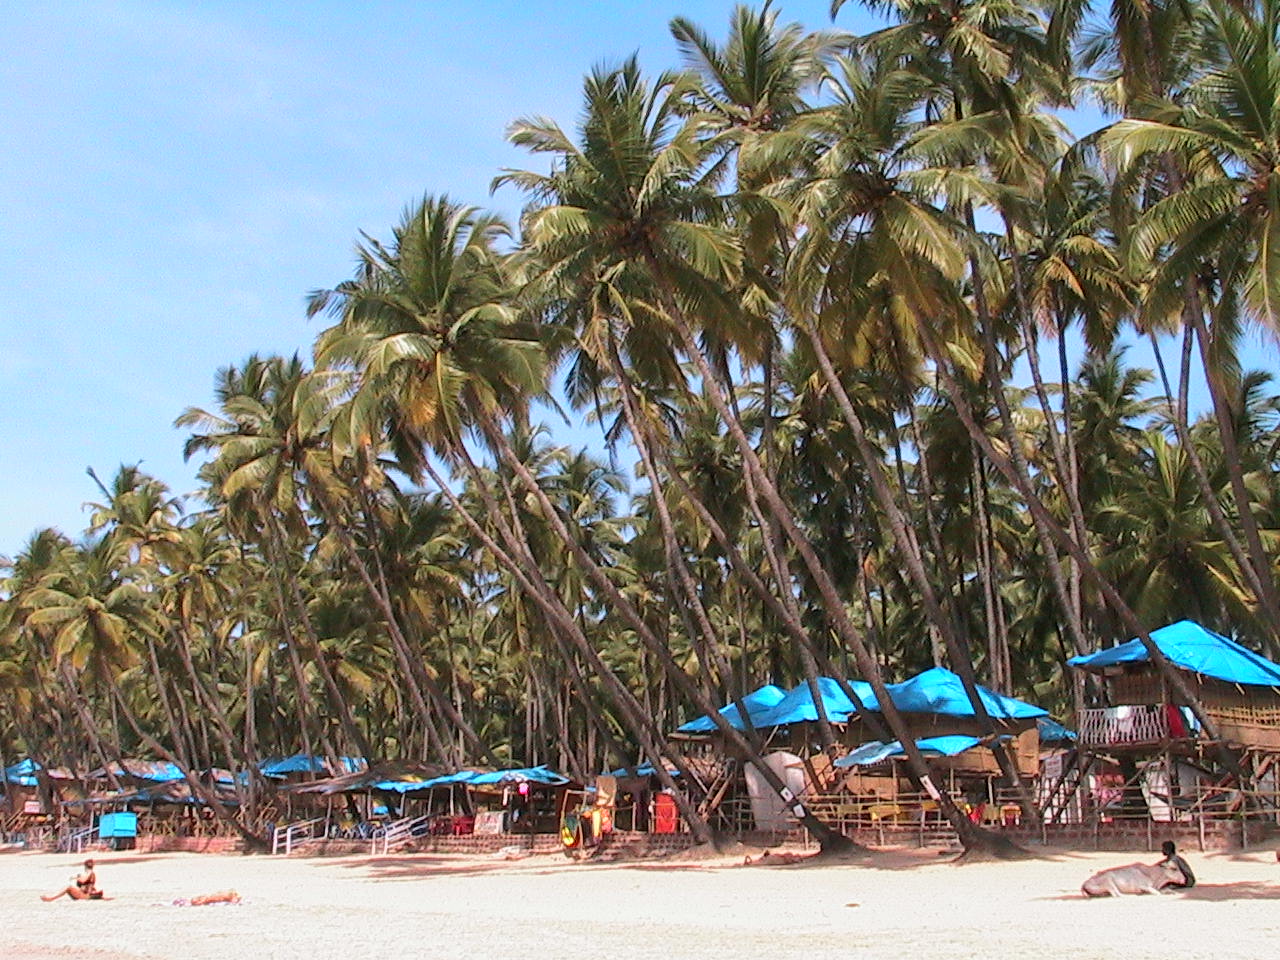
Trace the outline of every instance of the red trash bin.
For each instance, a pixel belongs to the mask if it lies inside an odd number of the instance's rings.
[[[657,793],[654,798],[654,815],[653,832],[660,834],[673,834],[677,832],[679,818],[678,809],[673,797],[665,793]]]

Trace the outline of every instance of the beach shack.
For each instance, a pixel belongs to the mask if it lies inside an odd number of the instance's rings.
[[[712,717],[702,716],[680,725],[669,737],[668,751],[681,758],[681,765],[691,773],[688,781],[680,783],[690,801],[716,828],[733,832],[756,827],[752,801],[752,786],[738,758],[728,749],[723,736]],[[789,691],[769,683],[746,694],[740,700],[747,713],[745,723],[736,701],[725,705],[717,712],[737,730],[752,732],[767,752],[787,751],[793,739],[806,740],[806,728],[817,720],[818,710],[807,682]],[[818,681],[820,703],[830,722],[842,724],[854,708],[835,679],[824,677]],[[675,808],[674,800],[654,790],[646,821],[666,827],[671,818],[666,807]],[[658,804],[664,807],[659,817]]]
[[[66,803],[77,798],[83,791],[84,785],[70,771],[60,768],[46,768],[30,757],[4,768],[0,793],[0,832],[7,838],[26,839],[32,835],[42,835],[55,828],[63,814]]]
[[[83,797],[67,803],[68,808],[75,808],[82,821],[81,830],[87,840],[94,835],[118,848],[129,847],[137,836],[199,837],[224,834],[227,829],[216,817],[209,800],[225,806],[235,806],[239,800],[233,776],[229,771],[217,769],[193,772],[203,786],[195,791],[181,769],[171,762],[139,759],[124,759],[91,772],[88,776],[93,788]]]
[[[787,783],[797,778],[818,815],[842,821],[884,817],[922,809],[931,801],[913,796],[913,785],[899,764],[904,754],[900,744],[871,737],[859,715],[854,696],[868,713],[880,713],[879,703],[869,683],[818,678],[816,699],[810,683],[801,683],[770,704],[747,712],[766,749],[765,759]],[[997,740],[1007,748],[1024,780],[1033,780],[1039,769],[1039,720],[1048,716],[1042,708],[978,686],[978,694],[990,720],[979,719],[959,677],[947,669],[935,668],[886,688],[916,741],[940,769],[951,792],[981,815],[1003,820],[1011,805],[997,781],[1003,776],[990,747]],[[730,829],[776,829],[780,813],[771,809],[771,792],[722,751],[720,771],[701,785],[700,809]],[[846,756],[838,761],[818,749],[816,731],[820,710],[836,730]],[[707,743],[718,744],[710,717],[701,717],[678,728],[672,743],[701,737]],[[739,727],[736,708],[728,704],[721,712]]]
[[[762,716],[786,697],[788,692],[775,685],[766,684],[742,696],[741,702],[746,711],[746,723],[743,718],[737,702],[728,703],[717,712],[736,730],[745,730],[748,721],[753,729],[760,730]],[[711,716],[702,716],[681,725],[672,736],[673,740],[697,740],[719,735],[719,729]]]
[[[1147,817],[1160,821],[1239,814],[1276,820],[1280,750],[1280,665],[1233,641],[1192,621],[1181,621],[1150,632],[1151,639],[1188,686],[1217,730],[1219,741],[1209,741],[1188,704],[1159,671],[1139,638],[1068,661],[1069,665],[1099,678],[1103,702],[1084,710],[1079,720],[1077,754],[1058,776],[1045,817],[1063,820],[1076,793],[1089,790],[1089,780],[1104,763],[1116,766],[1124,779],[1119,789],[1087,797],[1084,806],[1100,818]],[[1225,750],[1244,777],[1243,781],[1222,762]]]
[[[1039,769],[1039,722],[1049,716],[1043,708],[977,685],[977,695],[989,718],[981,720],[958,675],[938,666],[902,682],[886,686],[921,754],[930,760],[947,792],[977,821],[992,825],[1016,822],[1021,812],[991,749],[997,742],[1004,747],[1028,785]],[[909,823],[927,830],[931,820],[939,821],[936,802],[918,794],[902,766],[906,753],[900,741],[867,740],[832,764],[842,776],[823,799],[836,821],[847,827],[870,825],[881,831],[887,823]],[[878,710],[878,702],[871,698],[869,705]]]
[[[980,719],[960,677],[945,668],[935,667],[903,682],[887,686],[891,697],[916,741],[941,737],[966,737],[975,741],[968,748],[947,754],[948,761],[944,766],[959,773],[999,776],[1001,772],[990,749],[973,749],[997,739],[1005,743],[1021,775],[1029,780],[1038,773],[1040,745],[1040,723],[1049,713],[1039,706],[999,694],[981,685],[977,686],[978,697],[990,721]],[[951,746],[959,746],[960,741],[950,740]]]
[[[438,765],[406,761],[383,761],[359,772],[281,787],[285,793],[322,800],[324,809],[305,821],[311,829],[304,839],[378,840],[384,849],[427,836],[500,835],[510,833],[555,833],[564,791],[576,785],[570,778],[546,766],[451,771]]]
[[[551,834],[559,831],[561,819],[572,795],[584,792],[583,784],[545,765],[531,767],[513,768],[477,773],[465,782],[474,812],[470,832],[481,834]]]

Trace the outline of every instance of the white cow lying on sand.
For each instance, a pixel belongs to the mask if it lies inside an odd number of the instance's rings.
[[[1084,882],[1081,890],[1088,897],[1117,896],[1128,894],[1160,894],[1165,886],[1184,883],[1184,875],[1173,863],[1152,864],[1134,863],[1100,871]]]

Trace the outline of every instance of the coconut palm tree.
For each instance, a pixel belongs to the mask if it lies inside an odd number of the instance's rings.
[[[360,275],[337,288],[312,295],[311,311],[333,310],[341,319],[317,341],[317,361],[326,369],[353,371],[349,393],[332,435],[341,450],[385,434],[413,476],[427,474],[469,529],[514,578],[551,623],[599,675],[662,777],[666,777],[658,735],[630,692],[600,658],[571,611],[548,582],[516,526],[517,517],[501,504],[515,500],[511,486],[494,487],[467,446],[468,433],[475,431],[539,504],[541,517],[614,605],[629,606],[569,529],[526,465],[520,460],[504,427],[508,421],[522,422],[528,404],[543,393],[543,352],[534,328],[521,320],[513,305],[509,267],[494,245],[506,229],[499,220],[444,200],[429,198],[408,213],[391,247],[371,241],[362,250]],[[484,519],[494,526],[498,539],[488,534],[431,461],[433,453],[458,467],[483,503]],[[660,654],[662,647],[651,634],[646,639]],[[702,819],[690,808],[691,823],[700,824]]]
[[[1222,60],[1188,86],[1182,100],[1152,111],[1148,117],[1121,120],[1102,135],[1103,147],[1123,170],[1154,157],[1175,157],[1183,172],[1172,183],[1174,190],[1140,214],[1128,241],[1135,264],[1152,264],[1144,314],[1153,318],[1183,312],[1199,350],[1217,424],[1222,434],[1233,497],[1248,556],[1245,567],[1273,624],[1280,624],[1280,601],[1231,435],[1228,399],[1237,370],[1233,349],[1242,319],[1274,332],[1280,319],[1280,254],[1276,253],[1280,222],[1276,160],[1280,155],[1280,69],[1280,5],[1265,1],[1243,11],[1221,3],[1209,4],[1209,29]],[[1188,286],[1197,294],[1195,308],[1180,309]]]
[[[735,277],[739,260],[731,236],[693,213],[711,211],[718,205],[710,191],[715,181],[706,169],[711,145],[696,138],[696,130],[675,124],[670,99],[680,91],[676,78],[660,78],[653,88],[644,82],[633,60],[614,71],[598,71],[588,78],[581,147],[549,121],[522,121],[513,126],[512,141],[557,157],[551,174],[509,173],[498,180],[520,185],[541,202],[526,214],[524,235],[542,264],[540,282],[569,284],[582,274],[614,284],[622,277],[638,303],[665,325],[697,373],[703,390],[737,443],[752,491],[776,520],[816,584],[828,617],[873,685],[880,682],[873,658],[849,615],[833,579],[765,471],[693,330],[691,308],[713,317],[721,314],[718,290]],[[907,749],[915,772],[927,790],[932,786],[927,767],[890,703],[885,716]],[[968,842],[982,842],[972,824],[943,796],[942,806]],[[775,580],[789,582],[765,525],[761,527]],[[821,825],[805,825],[827,841],[831,836]]]
[[[201,468],[201,476],[210,484],[212,493],[229,507],[227,515],[250,525],[237,531],[248,540],[261,545],[279,581],[278,608],[283,621],[297,623],[306,641],[301,652],[320,677],[325,700],[351,745],[363,756],[370,754],[367,737],[354,718],[327,660],[322,656],[299,579],[297,542],[309,536],[304,504],[304,483],[332,473],[332,461],[319,435],[301,429],[293,411],[305,374],[300,358],[261,358],[252,356],[239,368],[226,368],[219,373],[219,413],[191,407],[178,417],[175,425],[199,430],[185,442],[185,456],[207,450],[216,455]],[[286,632],[300,697],[306,694],[302,665],[291,632]],[[335,763],[340,752],[330,751]]]

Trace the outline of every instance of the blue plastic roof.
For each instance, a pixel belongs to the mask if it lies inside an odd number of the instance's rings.
[[[1060,723],[1048,717],[1044,717],[1037,720],[1039,739],[1041,743],[1067,742],[1077,740],[1077,734]]]
[[[409,780],[383,781],[372,784],[372,789],[391,792],[406,793],[460,783],[466,783],[478,775],[477,771],[465,770],[424,780]]]
[[[560,785],[570,783],[569,778],[543,765],[537,767],[508,769],[476,774],[466,781],[471,785],[485,785],[509,783],[518,783],[524,781],[552,785]]]
[[[895,705],[902,711],[965,717],[974,716],[974,711],[959,676],[944,668],[934,668],[904,682],[888,685],[888,690]],[[755,727],[765,728],[817,720],[817,711],[807,682],[798,685],[765,709],[755,710],[748,701],[748,713]],[[1000,695],[979,685],[979,694],[989,714],[997,719],[1026,719],[1049,716],[1042,708],[1016,699]],[[824,677],[818,679],[819,690],[828,720],[843,724],[856,715],[856,709],[835,679]],[[869,683],[852,679],[849,683],[867,710],[879,711],[879,703]],[[710,732],[715,726],[708,717],[703,717],[677,728],[684,733]],[[740,730],[737,711],[730,705],[720,711]],[[776,691],[777,687],[765,687],[755,692]]]
[[[1151,639],[1171,663],[1186,670],[1228,682],[1246,685],[1280,687],[1280,666],[1236,643],[1192,621],[1183,620],[1150,632]],[[1149,659],[1148,651],[1138,638],[1091,655],[1072,657],[1067,664],[1086,670],[1095,671],[1117,664],[1144,662]]]
[[[41,766],[31,759],[27,758],[4,769],[4,779],[8,782],[23,786],[33,786],[37,785],[36,772]]]
[[[185,779],[183,772],[177,765],[166,761],[151,761],[131,759],[124,759],[123,766],[119,763],[112,763],[109,768],[117,776],[126,776],[154,783],[166,783]],[[105,770],[91,775],[92,776],[105,776]]]
[[[816,721],[818,714],[808,683],[798,685],[786,694],[777,704],[761,713],[758,720],[753,714],[753,721],[762,727],[780,726],[795,723]],[[844,723],[857,711],[853,703],[845,694],[837,681],[828,677],[820,677],[817,681],[825,713],[829,722]],[[866,708],[873,710],[877,708],[877,702],[869,684],[863,681],[847,681]]]
[[[847,755],[835,761],[834,766],[844,768],[855,766],[868,766],[896,756],[904,755],[905,751],[900,741],[895,740],[888,743],[873,741],[862,745]],[[981,744],[980,738],[964,735],[948,735],[917,740],[916,745],[925,756],[955,756]]]
[[[371,785],[372,789],[393,792],[406,793],[454,784],[483,785],[529,782],[551,785],[569,784],[569,778],[541,764],[536,767],[508,769],[484,772],[465,770],[425,780],[396,780],[382,781]]]
[[[652,762],[647,761],[640,764],[635,767],[635,776],[648,776],[652,775],[656,772]],[[617,777],[626,777],[631,775],[625,767],[610,771],[610,775]],[[672,777],[677,777],[681,775],[678,770],[674,768],[668,768],[667,773]],[[748,704],[748,713],[750,714],[750,707]]]
[[[964,717],[974,716],[975,712],[960,678],[949,670],[935,667],[901,683],[888,685],[888,690],[895,705],[902,711]],[[979,697],[991,717],[999,719],[1025,719],[1049,716],[1047,711],[1037,706],[1012,698],[1000,695],[978,685]]]
[[[777,686],[769,684],[747,694],[742,699],[754,727],[759,725],[757,719],[758,715],[779,703],[786,695],[786,691]],[[676,728],[679,733],[712,733],[718,728],[710,716],[705,715]],[[718,710],[735,729],[742,730],[744,726],[736,704],[730,703]]]
[[[280,777],[292,773],[305,772],[328,773],[329,769],[324,757],[316,756],[308,756],[302,753],[285,758],[271,758],[261,763],[260,770],[264,776]],[[343,757],[339,758],[344,773],[354,773],[367,768],[367,761],[362,758]]]

